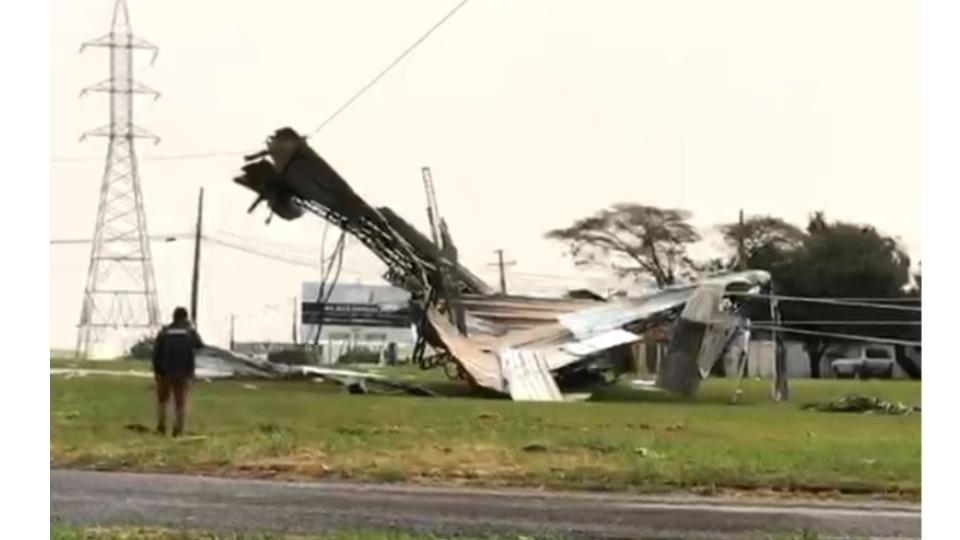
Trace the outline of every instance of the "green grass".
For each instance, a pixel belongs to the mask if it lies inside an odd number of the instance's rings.
[[[85,528],[54,525],[51,529],[51,540],[440,540],[450,537],[425,534],[417,534],[392,531],[374,531],[354,530],[332,531],[315,535],[285,535],[266,533],[217,533],[206,531],[182,530],[142,527],[89,527]],[[495,536],[473,537],[455,536],[459,540],[534,540],[534,537],[513,535],[511,536]],[[539,540],[547,540],[548,537],[535,537]]]
[[[352,530],[332,531],[317,535],[281,535],[266,533],[217,533],[206,531],[182,530],[142,527],[89,527],[85,528],[55,525],[51,529],[51,540],[441,540],[452,537],[427,534],[419,534],[394,531],[376,531]],[[458,536],[456,540],[560,540],[554,536],[500,535],[477,537]],[[818,540],[820,536],[812,532],[799,532],[779,535],[759,536],[755,538],[766,540]]]
[[[146,360],[125,359],[107,360],[88,361],[75,359],[75,358],[51,356],[50,363],[51,368],[110,370],[126,370],[149,371],[151,368],[151,363]]]
[[[127,424],[153,425],[151,380],[92,376],[70,379],[51,377],[51,466],[77,468],[199,473],[297,479],[324,478],[639,491],[752,489],[827,493],[882,493],[895,497],[920,498],[921,416],[894,417],[877,415],[819,413],[801,410],[799,405],[854,391],[919,405],[920,383],[907,381],[791,381],[791,402],[771,403],[768,381],[743,381],[742,405],[729,405],[734,382],[720,379],[707,381],[697,399],[687,400],[636,391],[624,385],[609,386],[587,403],[515,403],[504,399],[432,398],[344,394],[332,384],[310,382],[224,381],[196,384],[191,406],[187,439],[167,439],[126,429]],[[391,373],[411,377],[449,393],[466,394],[465,386],[448,381],[436,370],[422,374],[415,368],[400,368]]]

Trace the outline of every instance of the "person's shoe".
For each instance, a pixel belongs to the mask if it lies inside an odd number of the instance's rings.
[[[172,432],[172,437],[176,438],[181,436],[183,431],[181,427],[175,427]]]
[[[157,435],[166,435],[166,426],[163,424],[158,424],[155,431]]]

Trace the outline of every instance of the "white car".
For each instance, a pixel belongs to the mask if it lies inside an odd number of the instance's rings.
[[[886,345],[849,345],[832,347],[825,353],[831,371],[836,378],[858,378],[862,379],[875,378],[892,378],[895,364],[893,347]]]

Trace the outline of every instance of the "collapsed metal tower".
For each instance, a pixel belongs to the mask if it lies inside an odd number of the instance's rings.
[[[159,137],[133,124],[133,99],[135,94],[146,94],[159,98],[159,92],[133,80],[133,54],[136,49],[151,51],[155,61],[158,50],[156,46],[132,34],[125,0],[117,0],[114,7],[111,31],[102,37],[83,43],[81,52],[87,47],[102,47],[110,49],[110,78],[83,89],[81,96],[89,92],[109,93],[109,124],[83,134],[80,140],[90,137],[108,137],[108,146],[78,332],[77,355],[83,357],[91,356],[91,347],[108,344],[125,348],[144,335],[158,328],[160,320],[153,266],[134,144],[134,139],[147,138],[159,143]]]

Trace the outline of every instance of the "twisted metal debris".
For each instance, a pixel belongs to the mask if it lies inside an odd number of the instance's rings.
[[[493,289],[457,261],[457,250],[442,218],[438,244],[432,241],[389,208],[371,206],[291,128],[283,128],[267,140],[267,149],[246,159],[242,175],[234,181],[258,194],[249,212],[265,201],[273,214],[292,221],[308,213],[316,214],[356,238],[389,268],[383,279],[411,293],[411,310],[417,321],[417,340],[413,359],[426,368],[432,363],[426,355],[427,344],[445,361],[453,362],[470,384],[508,394],[519,400],[563,400],[559,386],[600,369],[612,369],[618,374],[627,370],[641,331],[681,318],[682,335],[671,342],[665,374],[656,384],[674,392],[693,393],[729,342],[735,321],[721,309],[721,298],[729,291],[756,292],[771,280],[768,272],[751,271],[712,278],[699,284],[669,288],[644,297],[605,302],[592,298],[538,298],[494,293]],[[683,308],[689,299],[698,298],[688,311]]]

